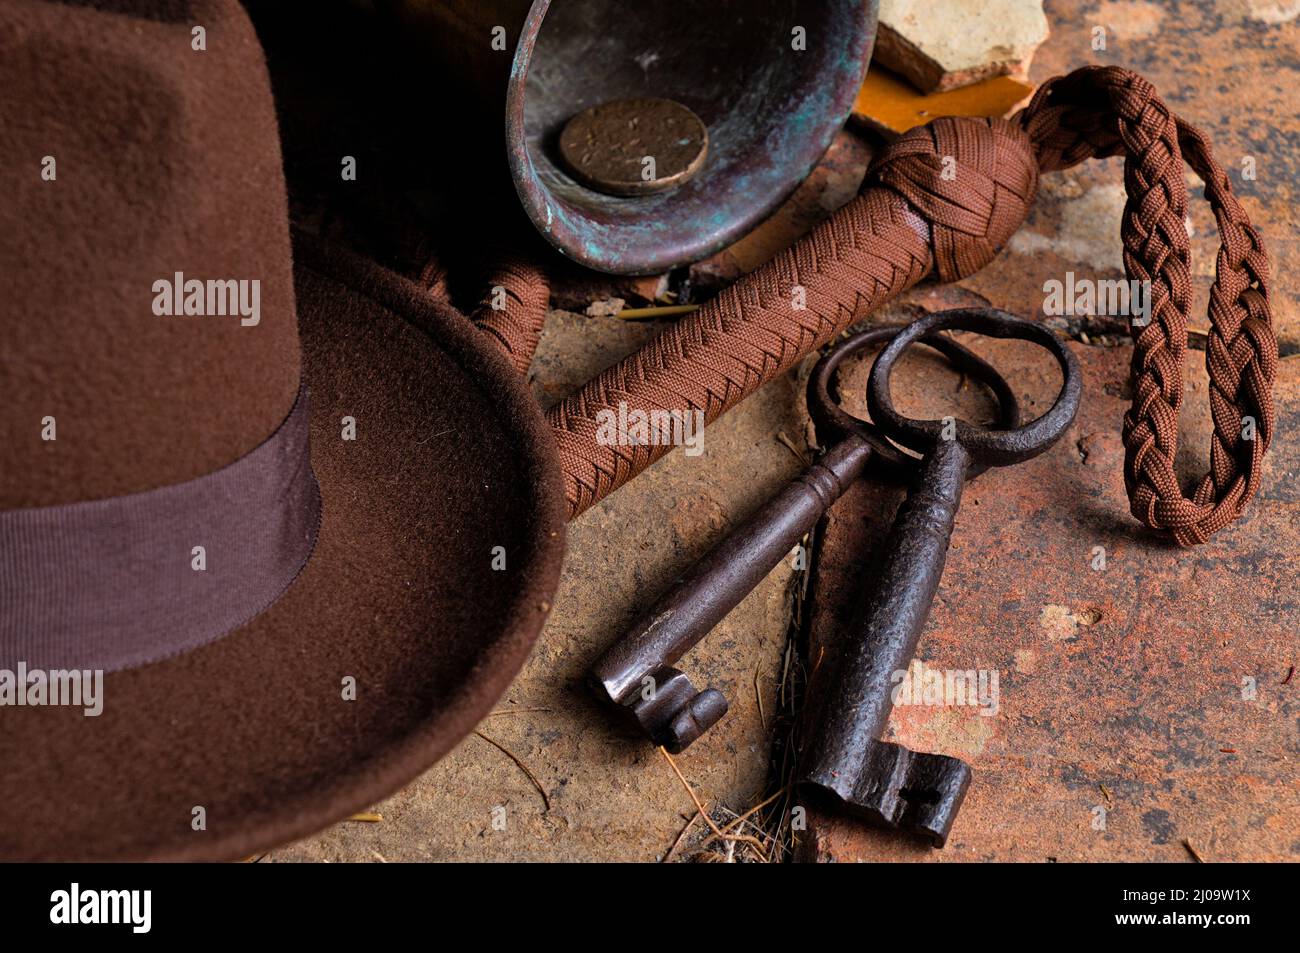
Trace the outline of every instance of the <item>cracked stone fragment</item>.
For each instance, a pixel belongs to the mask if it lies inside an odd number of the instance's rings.
[[[1040,0],[986,0],[942,5],[942,9],[927,0],[881,0],[878,33],[873,60],[901,74],[924,92],[949,90],[995,76],[1008,75],[1024,78],[1037,47],[1048,37],[1049,29]]]

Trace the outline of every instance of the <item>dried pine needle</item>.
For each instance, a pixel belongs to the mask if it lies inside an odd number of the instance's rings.
[[[629,320],[662,318],[690,313],[698,309],[701,305],[695,304],[681,305],[659,306],[625,309],[618,312],[615,317]]]
[[[544,803],[545,810],[549,811],[551,806],[548,793],[532,771],[519,757],[502,744],[479,731],[475,729],[474,734],[481,739],[495,747],[513,761],[527,777],[539,793]]]
[[[715,838],[729,842],[740,842],[750,844],[759,854],[762,859],[766,861],[767,857],[765,846],[757,839],[748,835],[733,835],[725,833],[712,819],[690,784],[681,772],[672,756],[664,747],[660,746],[658,750],[667,761],[695,805],[698,811],[712,831]]]

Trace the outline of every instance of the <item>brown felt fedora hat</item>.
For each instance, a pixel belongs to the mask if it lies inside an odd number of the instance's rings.
[[[5,290],[0,370],[0,702],[5,700],[4,669],[47,680],[47,692],[0,704],[0,859],[233,859],[303,836],[380,800],[427,768],[461,739],[505,690],[538,634],[558,580],[565,516],[557,453],[543,417],[518,375],[473,325],[395,276],[290,234],[276,123],[263,56],[251,26],[236,0],[8,0],[0,6],[0,267]],[[101,711],[52,703],[55,672],[102,670]]]

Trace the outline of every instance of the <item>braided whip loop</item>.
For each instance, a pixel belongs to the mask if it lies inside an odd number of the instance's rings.
[[[1269,260],[1260,236],[1233,195],[1227,174],[1214,158],[1205,134],[1171,113],[1149,82],[1131,71],[1115,67],[1088,67],[1045,83],[1017,119],[1028,135],[1043,171],[1061,170],[1089,158],[1123,154],[1127,200],[1122,223],[1123,258],[1129,279],[1150,282],[1151,323],[1130,328],[1136,344],[1132,361],[1133,401],[1124,418],[1125,480],[1133,515],[1153,528],[1168,530],[1180,545],[1198,544],[1239,517],[1258,488],[1275,421],[1272,391],[1279,356],[1270,317]],[[1205,194],[1214,212],[1221,241],[1209,303],[1210,327],[1206,355],[1213,428],[1209,473],[1202,477],[1191,496],[1185,496],[1174,472],[1191,292],[1183,159],[1205,183]]]

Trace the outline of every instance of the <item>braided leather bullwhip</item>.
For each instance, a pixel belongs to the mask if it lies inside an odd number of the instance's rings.
[[[541,334],[549,302],[549,277],[544,268],[511,244],[499,242],[484,251],[483,258],[491,263],[483,274],[477,276],[476,284],[484,290],[467,317],[480,330],[490,335],[521,375],[527,374]],[[449,277],[443,261],[426,243],[414,255],[421,264],[410,277],[425,289],[432,299],[452,308]]]
[[[481,330],[493,336],[520,374],[526,374],[539,341],[549,301],[549,279],[544,269],[523,255],[511,254],[497,260],[485,284],[486,291],[469,316],[471,321]]]
[[[1061,170],[1092,156],[1125,155],[1126,205],[1121,233],[1128,278],[1151,282],[1151,322],[1134,328],[1133,402],[1124,419],[1125,478],[1134,516],[1185,545],[1198,544],[1238,517],[1258,487],[1275,420],[1271,393],[1278,357],[1269,311],[1269,260],[1260,237],[1240,207],[1202,132],[1173,115],[1148,82],[1131,71],[1113,67],[1087,67],[1047,82],[1013,121],[947,117],[913,129],[885,148],[873,164],[860,194],[800,241],[549,411],[564,470],[570,517],[577,515],[662,456],[670,447],[602,445],[596,438],[599,412],[625,405],[639,410],[702,411],[708,423],[864,315],[919,281],[932,267],[946,283],[983,268],[1024,221],[1042,171]],[[1183,160],[1205,181],[1222,240],[1209,307],[1211,326],[1206,354],[1214,429],[1210,471],[1187,498],[1173,473],[1191,293]]]

